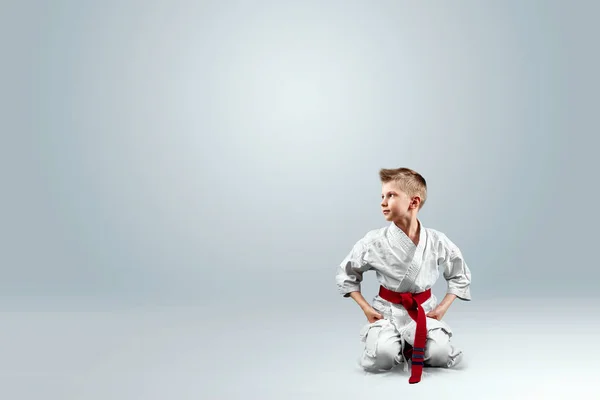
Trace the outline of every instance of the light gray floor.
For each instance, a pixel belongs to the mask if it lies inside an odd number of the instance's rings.
[[[363,321],[358,309],[342,301],[327,308],[290,306],[279,309],[265,308],[253,303],[247,308],[231,303],[220,309],[213,307],[177,307],[158,309],[136,309],[94,312],[5,312],[1,314],[0,337],[0,399],[250,399],[364,399],[387,395],[408,396],[443,395],[443,399],[496,399],[571,398],[576,395],[599,399],[600,324],[595,316],[600,301],[560,302],[549,299],[535,302],[491,301],[457,305],[446,321],[455,329],[455,342],[463,347],[467,356],[461,369],[427,371],[421,383],[414,385],[407,384],[408,374],[401,370],[379,375],[364,374],[356,364],[361,347],[357,334]]]

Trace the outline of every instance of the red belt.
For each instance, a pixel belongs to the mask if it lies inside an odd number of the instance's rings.
[[[410,316],[416,323],[416,329],[411,361],[412,361],[411,372],[409,383],[413,384],[420,382],[424,363],[424,357],[427,333],[426,316],[422,303],[429,299],[431,295],[430,289],[420,293],[404,293],[394,292],[380,285],[379,295],[381,298],[395,304],[400,304],[405,308]]]

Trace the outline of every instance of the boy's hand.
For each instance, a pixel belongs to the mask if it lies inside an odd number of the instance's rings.
[[[383,318],[384,317],[380,314],[365,300],[360,291],[355,291],[350,293],[350,295],[357,303],[363,311],[369,323],[372,323]]]
[[[427,314],[427,317],[432,318],[437,320],[441,320],[447,311],[447,308],[438,306],[433,310]]]
[[[383,316],[374,309],[372,307],[368,307],[363,310],[367,319],[369,323],[373,323],[377,321],[378,320],[383,319]]]
[[[448,310],[453,301],[456,299],[456,295],[448,293],[436,308],[427,314],[426,316],[437,320],[441,320],[444,316]]]

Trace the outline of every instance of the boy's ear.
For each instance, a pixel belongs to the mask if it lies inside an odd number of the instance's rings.
[[[410,205],[411,208],[416,208],[418,209],[420,205],[421,201],[421,200],[419,196],[416,196],[412,197]]]

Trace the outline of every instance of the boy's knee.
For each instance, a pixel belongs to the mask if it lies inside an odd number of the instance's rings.
[[[425,356],[425,364],[432,367],[440,367],[449,368],[458,364],[462,358],[462,351],[454,346],[450,341],[450,337],[442,331],[443,332],[432,332],[431,336],[427,341]]]
[[[426,347],[425,356],[425,362],[428,366],[437,367],[448,367],[450,350],[448,344],[440,344],[434,341],[429,341]]]
[[[400,352],[401,348],[399,341],[392,338],[385,338],[379,341],[375,357],[375,362],[378,368],[382,370],[387,370],[392,369],[396,365],[396,361]]]
[[[360,362],[363,369],[370,371],[384,371],[392,369],[396,364],[401,347],[399,338],[394,329],[379,326],[371,328],[366,335],[365,340],[365,348]]]

